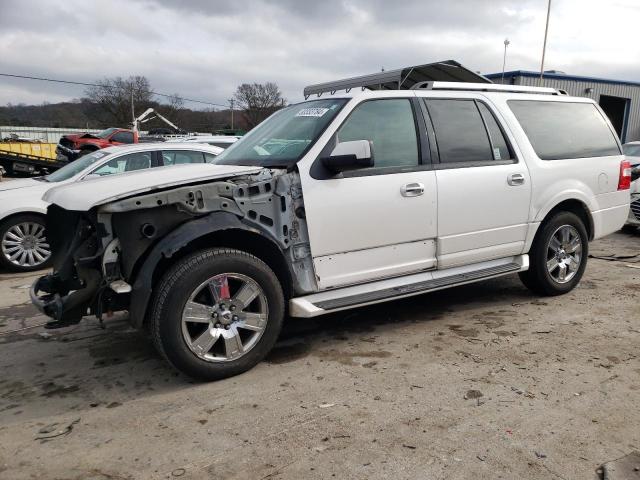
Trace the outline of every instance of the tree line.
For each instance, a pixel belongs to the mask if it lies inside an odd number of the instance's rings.
[[[135,111],[136,117],[151,106],[183,130],[190,132],[216,132],[228,130],[249,130],[255,126],[278,109],[287,104],[277,84],[271,82],[244,84],[239,85],[234,94],[229,108],[219,108],[193,109],[185,107],[184,102],[178,94],[160,97],[154,93],[148,79],[143,76],[132,76],[127,78],[116,77],[102,79],[95,82],[96,86],[88,87],[81,98],[68,102],[37,105],[8,105],[0,108],[0,124],[5,125],[63,128],[79,128],[98,129],[112,127],[126,128],[130,126]],[[156,119],[143,124],[143,129],[167,128],[167,125]]]

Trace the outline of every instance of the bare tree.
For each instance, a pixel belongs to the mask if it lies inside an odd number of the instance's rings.
[[[135,113],[140,114],[142,110],[148,108],[153,96],[148,79],[143,76],[132,76],[126,79],[119,77],[102,79],[96,82],[97,86],[88,87],[85,93],[89,101],[101,106],[101,122],[115,126],[125,126],[130,124],[132,119],[132,97]]]
[[[252,84],[243,84],[238,87],[234,95],[234,99],[239,109],[242,110],[244,117],[249,128],[253,128],[272,113],[285,105],[285,101],[279,88],[276,83],[270,82],[263,84],[254,83]]]

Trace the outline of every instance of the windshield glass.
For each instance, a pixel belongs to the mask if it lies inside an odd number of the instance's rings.
[[[623,145],[623,150],[625,154],[625,155],[632,156],[636,156],[640,157],[640,144],[629,144],[627,145]]]
[[[274,114],[232,145],[215,159],[215,164],[273,167],[287,167],[293,165],[302,157],[348,100],[349,99],[326,99],[304,102],[287,107]]]
[[[58,182],[66,180],[76,175],[88,167],[109,154],[109,153],[99,150],[86,155],[85,155],[50,174],[44,177],[47,182]]]
[[[100,138],[106,138],[110,136],[111,134],[117,130],[117,128],[109,128],[95,134],[91,134],[93,135]]]

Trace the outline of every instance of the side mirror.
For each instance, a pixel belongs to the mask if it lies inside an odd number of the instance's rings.
[[[366,140],[339,142],[332,152],[330,156],[321,159],[322,164],[329,170],[337,173],[354,169],[374,167],[373,154],[370,142]]]
[[[640,165],[637,165],[631,169],[631,181],[634,181],[639,179],[640,177]]]

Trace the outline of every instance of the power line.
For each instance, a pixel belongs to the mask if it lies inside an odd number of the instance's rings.
[[[98,87],[103,88],[104,85],[66,80],[52,79],[48,78],[13,74],[0,73],[0,76],[7,77],[25,79],[43,81],[57,83],[76,85]],[[210,105],[227,108],[230,106],[216,103],[186,98],[152,91],[147,91],[147,93],[163,97],[177,99],[190,102]]]

